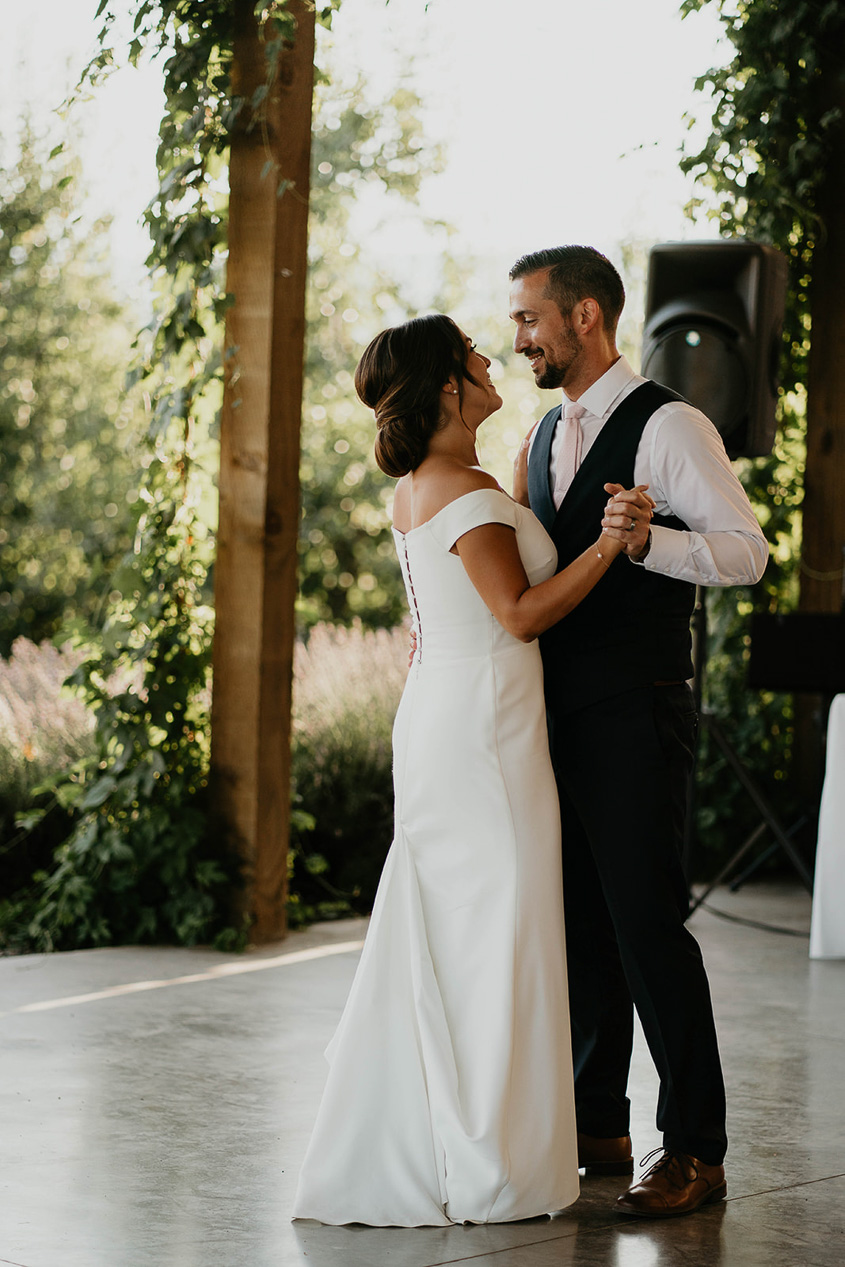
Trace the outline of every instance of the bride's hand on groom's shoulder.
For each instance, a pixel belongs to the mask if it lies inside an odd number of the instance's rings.
[[[520,504],[526,507],[530,506],[528,491],[528,455],[531,438],[539,423],[534,423],[529,432],[521,443],[514,460],[513,499]]]
[[[608,483],[603,486],[610,496],[602,523],[603,534],[621,543],[621,549],[632,558],[642,555],[649,540],[650,526],[655,504],[654,500],[647,494],[648,485],[640,485],[628,490],[616,483]]]

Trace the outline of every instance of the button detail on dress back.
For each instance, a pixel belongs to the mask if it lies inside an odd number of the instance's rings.
[[[413,616],[416,629],[416,648],[415,657],[419,665],[422,659],[422,633],[420,615],[408,556],[407,537],[402,538],[409,592],[410,592],[413,608]]]

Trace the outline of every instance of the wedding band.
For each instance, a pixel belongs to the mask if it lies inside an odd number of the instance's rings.
[[[636,525],[636,519],[632,518],[629,527],[628,531],[632,531],[635,529]]]

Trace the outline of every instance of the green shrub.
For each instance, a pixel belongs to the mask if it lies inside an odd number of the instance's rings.
[[[144,598],[127,600],[110,615],[97,642],[89,646],[69,681],[94,718],[91,749],[68,768],[56,770],[43,785],[71,815],[69,826],[44,865],[30,874],[31,880],[0,908],[0,936],[12,949],[63,950],[114,944],[207,942],[222,934],[230,944],[244,932],[228,927],[240,867],[215,824],[208,798],[208,686],[211,612],[199,602],[196,573],[175,548],[162,560],[139,548],[131,583]],[[36,825],[46,807],[34,804],[27,810],[28,825]],[[170,541],[175,535],[164,516],[156,528]]]
[[[4,808],[15,812],[28,802],[35,787],[58,769],[65,769],[93,750],[93,719],[82,701],[73,693],[62,688],[64,681],[78,666],[83,656],[68,645],[59,650],[47,641],[38,645],[20,636],[15,640],[9,660],[0,659],[0,793]]]
[[[54,850],[71,828],[70,809],[43,785],[93,753],[93,716],[77,696],[62,686],[65,680],[76,668],[82,656],[68,646],[59,650],[47,642],[38,645],[20,636],[15,640],[9,660],[0,659],[0,871],[4,880],[0,892],[0,946],[16,894],[31,884],[34,873],[49,864]]]
[[[162,737],[147,749],[139,742],[150,721],[133,725],[130,713],[150,711],[151,694],[140,681],[101,683],[94,698],[95,667],[78,652],[17,640],[10,662],[0,661],[0,854],[4,881],[0,910],[0,949],[40,950],[143,941],[193,942],[214,935],[231,950],[243,937],[225,926],[226,893],[234,883],[230,866],[209,847],[205,783],[208,695],[194,702],[197,752],[189,765],[164,769]],[[392,723],[407,671],[408,634],[318,625],[295,653],[290,915],[291,925],[369,911],[393,830]],[[117,710],[128,739],[124,753],[97,754],[93,708]],[[172,673],[158,679],[153,670],[148,679],[157,700],[155,723],[172,705]],[[69,674],[88,687],[89,703],[64,683]]]
[[[304,823],[292,822],[290,919],[295,924],[314,917],[324,918],[369,911],[393,831],[392,726],[407,671],[409,642],[406,630],[364,630],[359,623],[350,628],[317,625],[306,643],[297,647],[295,666],[292,768],[297,811],[308,816]]]

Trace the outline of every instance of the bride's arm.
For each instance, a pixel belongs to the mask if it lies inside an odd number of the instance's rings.
[[[529,584],[519,553],[514,529],[506,525],[491,523],[474,528],[459,538],[455,547],[474,586],[492,613],[504,628],[521,641],[530,642],[573,610],[601,579],[614,559],[624,548],[623,541],[602,532],[595,543],[558,574],[534,586]],[[625,514],[629,520],[632,516],[628,506],[637,505],[645,525],[651,516],[651,500],[638,488],[636,501],[627,493]]]
[[[622,549],[621,543],[602,537],[560,573],[534,586],[530,586],[520,558],[514,529],[506,525],[489,523],[470,530],[457,541],[456,548],[472,583],[498,622],[510,633],[521,641],[530,642],[564,617],[586,596],[605,573],[611,562]]]

